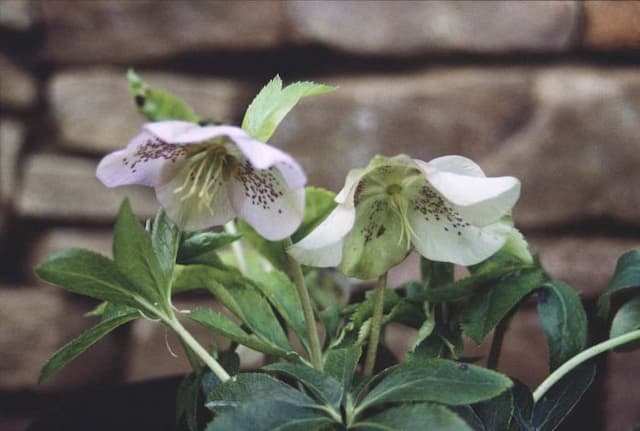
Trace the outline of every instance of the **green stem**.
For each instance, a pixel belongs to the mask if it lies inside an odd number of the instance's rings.
[[[194,372],[199,372],[202,368],[200,363],[198,361],[197,357],[193,351],[186,343],[182,338],[179,338],[179,340],[191,367]]]
[[[306,287],[301,267],[299,263],[294,258],[287,254],[289,266],[289,272],[296,286],[297,290],[302,306],[305,320],[306,328],[309,337],[310,345],[310,358],[313,365],[317,370],[322,370],[323,366],[322,357],[322,352],[317,329],[316,322],[309,293]],[[292,245],[292,239],[288,238],[283,241],[285,249]]]
[[[549,389],[563,377],[573,369],[584,362],[599,354],[619,346],[640,338],[640,329],[638,329],[597,344],[583,351],[570,359],[557,369],[543,381],[533,393],[534,402],[538,402]]]
[[[366,376],[372,375],[373,373],[380,336],[384,305],[384,297],[387,281],[387,274],[386,272],[379,277],[376,288],[376,294],[374,308],[371,325],[367,354],[365,361],[364,374]]]
[[[242,275],[246,275],[247,271],[247,265],[246,261],[240,240],[238,240],[231,243],[232,250],[239,270]],[[237,234],[236,224],[233,220],[224,225],[225,232],[235,235]]]
[[[497,370],[498,365],[505,333],[508,327],[510,320],[510,316],[507,316],[501,320],[495,328],[488,357],[487,362],[487,368],[493,370]]]

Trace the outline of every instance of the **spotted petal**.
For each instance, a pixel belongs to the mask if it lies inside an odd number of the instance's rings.
[[[112,187],[135,184],[149,186],[155,186],[161,183],[167,178],[173,177],[182,166],[187,154],[183,147],[166,143],[147,131],[143,131],[131,140],[125,148],[111,153],[104,157],[98,165],[96,174],[99,180],[108,187]]]
[[[356,209],[352,206],[342,205],[338,205],[327,217],[323,222],[319,225],[308,235],[300,241],[287,249],[287,252],[299,262],[306,265],[317,267],[331,267],[339,265],[342,260],[342,252],[345,237],[353,227],[355,219]]]
[[[300,225],[304,211],[305,191],[302,187],[294,189],[290,188],[286,182],[283,174],[278,170],[274,168],[263,170],[255,170],[248,164],[241,168],[238,176],[230,181],[230,196],[231,204],[237,214],[241,217],[265,238],[269,240],[281,240],[291,235]]]

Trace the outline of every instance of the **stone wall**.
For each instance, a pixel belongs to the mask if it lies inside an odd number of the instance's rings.
[[[35,386],[38,368],[57,347],[93,323],[80,315],[94,305],[42,284],[33,275],[32,267],[49,252],[75,245],[110,254],[110,229],[120,200],[127,194],[141,217],[155,213],[154,195],[147,188],[106,189],[93,177],[98,157],[125,144],[142,124],[126,90],[125,69],[133,65],[146,81],[181,95],[204,117],[238,124],[253,94],[277,72],[287,81],[307,79],[339,86],[338,92],[305,101],[286,119],[271,142],[298,157],[313,183],[338,191],[349,168],[365,165],[372,155],[405,152],[424,160],[453,152],[475,158],[491,175],[515,175],[523,180],[523,196],[515,211],[516,222],[525,232],[551,274],[572,284],[590,306],[611,275],[617,256],[640,243],[640,1],[522,1],[342,2],[300,1],[0,0],[0,418],[0,424],[20,430],[47,400],[69,390],[106,381],[135,380],[186,370],[186,362],[167,353],[164,331],[142,320],[116,333],[74,363],[70,369],[43,386]],[[603,430],[622,430],[640,422],[640,372],[637,354],[611,355],[595,386],[604,405],[596,414]],[[532,309],[527,309],[509,331],[500,368],[533,385],[544,377],[544,341]],[[395,283],[416,272],[415,259],[395,273]],[[254,367],[258,359],[246,351],[244,367]],[[32,403],[1,402],[26,396]],[[185,308],[200,298],[183,298]]]

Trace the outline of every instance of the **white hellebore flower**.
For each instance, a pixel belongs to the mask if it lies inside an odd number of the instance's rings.
[[[501,177],[487,178],[479,166],[469,159],[459,156],[449,156],[437,158],[427,163],[402,155],[391,158],[376,156],[366,169],[352,170],[348,175],[343,190],[334,198],[338,205],[322,223],[306,237],[289,248],[288,252],[302,264],[319,267],[339,266],[348,275],[364,279],[377,277],[402,261],[413,248],[427,259],[465,265],[475,264],[489,257],[502,247],[512,230],[510,211],[520,195],[520,181],[513,177]]]
[[[298,163],[289,155],[276,148],[253,139],[242,129],[232,126],[204,126],[182,121],[164,121],[145,124],[140,134],[133,138],[127,146],[104,157],[97,168],[97,177],[108,187],[136,184],[154,187],[158,200],[171,219],[184,230],[196,230],[226,223],[237,215],[243,218],[264,237],[270,240],[278,240],[290,236],[298,227],[303,216],[306,176]]]

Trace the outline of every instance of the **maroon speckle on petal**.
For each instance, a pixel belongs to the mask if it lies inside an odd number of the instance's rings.
[[[136,173],[136,168],[139,163],[144,163],[152,160],[163,159],[175,163],[178,159],[187,155],[186,149],[182,146],[169,144],[161,140],[156,137],[152,137],[137,149],[133,156],[133,161],[130,162],[127,158],[123,159],[124,164],[130,168],[132,172]]]

